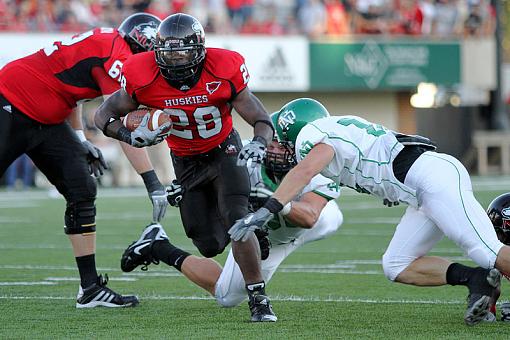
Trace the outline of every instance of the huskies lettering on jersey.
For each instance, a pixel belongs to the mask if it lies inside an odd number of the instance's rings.
[[[206,95],[196,95],[198,96],[193,96],[180,98],[168,99],[164,100],[164,102],[165,106],[169,107],[173,106],[186,105],[190,105],[206,103],[208,102],[208,96]]]

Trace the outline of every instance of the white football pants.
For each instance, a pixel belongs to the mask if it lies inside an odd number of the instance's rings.
[[[325,238],[338,230],[343,221],[343,216],[335,201],[329,201],[322,211],[315,225],[310,229],[303,233],[294,241],[290,243],[272,246],[268,258],[261,262],[261,266],[263,278],[266,283],[268,282],[284,259],[301,246],[307,243]],[[238,305],[247,298],[247,293],[245,287],[245,282],[239,267],[234,259],[232,250],[231,249],[221,274],[216,284],[215,293],[215,297],[218,303],[224,307],[232,307]]]
[[[459,246],[465,253],[469,257],[481,267],[490,268],[494,266],[497,255],[503,245],[498,239],[491,223],[485,211],[473,195],[471,181],[468,173],[464,166],[456,159],[449,155],[433,152],[424,152],[411,167],[405,179],[405,184],[416,190],[419,205],[418,209],[409,206],[397,227],[393,237],[383,257],[382,263],[385,275],[388,279],[393,280],[414,260],[427,254],[445,235]]]

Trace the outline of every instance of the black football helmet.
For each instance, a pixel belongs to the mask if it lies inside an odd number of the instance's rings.
[[[197,19],[192,16],[181,13],[171,15],[163,20],[159,27],[156,38],[155,51],[156,61],[164,78],[168,80],[173,87],[182,88],[185,84],[190,88],[198,81],[205,58],[206,52],[204,44],[205,42],[205,35],[203,27]]]
[[[492,201],[487,209],[487,213],[494,227],[497,234],[499,240],[506,245],[510,245],[510,193],[506,193],[499,196]]]
[[[287,143],[278,142],[276,133],[272,143],[276,142],[280,145],[276,148],[269,144],[266,150],[266,154],[264,160],[264,166],[269,177],[275,182],[280,182],[283,178],[297,163],[294,151],[291,146]],[[271,119],[274,126],[277,124],[278,112],[271,114]]]
[[[125,19],[120,25],[118,29],[119,33],[126,41],[129,45],[131,50],[134,54],[153,50],[156,39],[157,29],[161,21],[159,18],[151,14],[145,13],[135,13]]]

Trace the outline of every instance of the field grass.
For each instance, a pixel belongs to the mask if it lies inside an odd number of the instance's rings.
[[[405,207],[385,208],[380,201],[369,196],[347,192],[338,200],[345,216],[345,222],[340,231],[332,237],[303,247],[286,260],[267,288],[280,321],[273,324],[253,324],[248,322],[249,312],[246,303],[231,309],[220,308],[209,295],[189,282],[172,268],[163,265],[151,266],[148,272],[136,271],[125,275],[119,268],[120,255],[126,246],[137,238],[150,217],[150,204],[143,190],[112,190],[100,189],[98,202],[98,242],[97,262],[100,272],[110,274],[110,287],[122,293],[136,293],[142,302],[137,308],[118,310],[105,309],[77,310],[74,305],[79,282],[71,247],[63,231],[63,199],[49,199],[45,190],[18,193],[0,192],[0,339],[43,338],[80,338],[212,339],[216,338],[263,339],[330,339],[334,338],[421,339],[441,338],[462,339],[507,339],[510,325],[502,322],[466,327],[462,321],[467,291],[464,287],[446,287],[420,288],[391,283],[383,275],[380,260]],[[170,207],[163,223],[167,232],[174,243],[196,254],[192,244],[184,235],[177,210]],[[495,195],[510,190],[510,182],[477,180],[476,195],[485,207]],[[442,240],[431,253],[470,264],[459,249],[448,240]],[[504,282],[502,300],[508,300],[508,283]],[[225,255],[216,258],[222,264]]]

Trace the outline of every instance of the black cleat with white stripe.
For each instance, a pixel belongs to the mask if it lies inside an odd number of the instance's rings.
[[[468,306],[464,316],[464,320],[466,324],[471,326],[479,323],[487,318],[487,316],[490,312],[489,310],[491,297],[495,290],[499,289],[502,274],[496,269],[486,269],[478,268],[477,272],[470,278],[468,286],[469,290],[468,301]]]
[[[101,306],[104,307],[134,307],[140,302],[136,296],[130,295],[123,296],[106,287],[108,280],[106,273],[104,278],[99,274],[97,282],[83,289],[82,289],[81,285],[79,291],[77,298],[76,308],[92,308]]]
[[[150,223],[143,231],[139,239],[130,244],[124,252],[121,258],[121,269],[125,272],[130,272],[142,265],[141,270],[146,271],[151,263],[158,265],[159,261],[153,258],[151,252],[155,241],[169,240],[162,226],[158,223]]]
[[[272,309],[272,306],[268,297],[264,295],[260,294],[249,294],[249,306],[251,314],[251,322],[276,322],[277,318]]]

